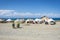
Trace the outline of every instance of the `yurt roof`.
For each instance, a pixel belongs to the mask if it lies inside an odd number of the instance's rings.
[[[15,21],[20,21],[20,19],[16,19]]]
[[[11,19],[7,19],[6,21],[13,21]]]
[[[40,21],[42,19],[37,19],[36,17],[35,21]]]

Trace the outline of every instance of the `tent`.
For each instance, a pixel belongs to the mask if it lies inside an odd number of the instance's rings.
[[[2,19],[0,19],[0,21],[5,21]]]
[[[0,23],[1,23],[5,20],[2,19],[0,19]]]
[[[10,19],[5,20],[8,22],[9,22],[13,21]]]

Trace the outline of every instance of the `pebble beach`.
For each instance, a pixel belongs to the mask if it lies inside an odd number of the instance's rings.
[[[27,24],[23,23],[25,24],[20,24],[20,27],[22,28],[13,29],[12,27],[12,23],[0,23],[0,40],[60,40],[60,21],[55,23],[57,24],[55,25],[45,25],[44,23],[42,24]]]

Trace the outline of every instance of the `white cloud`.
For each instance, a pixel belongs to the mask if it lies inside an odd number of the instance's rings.
[[[10,15],[14,12],[16,11],[14,10],[0,10],[0,15]]]
[[[0,17],[16,17],[20,18],[29,17],[33,18],[34,17],[39,17],[43,16],[54,17],[59,17],[60,19],[60,14],[54,13],[33,13],[29,12],[23,13],[17,12],[14,10],[0,10]]]

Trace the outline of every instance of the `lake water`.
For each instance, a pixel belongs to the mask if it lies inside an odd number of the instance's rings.
[[[24,20],[31,19],[37,19],[35,18],[1,18],[6,20],[9,19],[15,20],[18,19],[26,19]],[[51,18],[55,20],[60,20],[60,18]]]

